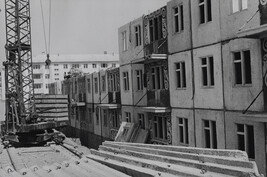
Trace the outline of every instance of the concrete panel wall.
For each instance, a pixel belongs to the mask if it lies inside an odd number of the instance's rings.
[[[168,29],[168,49],[169,53],[172,53],[181,51],[186,50],[191,48],[191,31],[190,27],[191,23],[190,18],[190,1],[186,0],[172,0],[167,3],[167,9]],[[185,29],[180,32],[175,32],[174,15],[174,8],[182,4],[183,6],[183,12],[184,28]]]
[[[133,82],[132,85],[133,88],[132,88],[134,96],[133,97],[133,104],[139,106],[146,106],[147,104],[147,97],[146,93],[147,89],[146,89],[143,84],[143,90],[137,90],[137,79],[136,70],[142,70],[142,72],[144,75],[144,65],[142,64],[133,64],[132,67],[133,78],[132,81]],[[142,84],[144,83],[144,79],[147,79],[143,77],[143,76],[142,74],[143,79],[143,83]]]
[[[205,147],[204,134],[204,128],[203,130],[204,124],[203,120],[209,120],[216,121],[216,125],[217,143],[217,149],[225,149],[225,136],[224,115],[223,111],[202,110],[201,110],[195,110],[195,122],[196,140],[196,146],[199,147]]]
[[[237,40],[232,40],[228,43],[226,43],[222,46],[223,64],[224,71],[225,103],[226,109],[231,110],[245,110],[257,95],[261,91],[263,82],[262,75],[262,67],[261,50],[260,52],[261,46],[259,40],[249,39],[235,39]],[[251,70],[252,84],[247,85],[243,86],[235,86],[234,80],[235,78],[234,71],[234,67],[233,60],[234,60],[232,52],[241,51],[243,50],[250,50],[251,60]],[[263,94],[261,94],[251,107],[249,110],[254,111],[263,111]]]
[[[221,36],[222,40],[229,39],[237,36],[236,35],[236,34],[241,27],[243,27],[242,30],[248,29],[252,27],[255,27],[260,25],[260,20],[259,13],[257,13],[247,24],[246,21],[248,20],[255,14],[258,9],[259,2],[254,0],[248,0],[248,8],[241,11],[240,11],[233,13],[232,6],[232,1],[228,0],[229,1],[220,1],[220,10],[221,30]]]
[[[193,110],[183,109],[177,109],[173,108],[172,111],[171,115],[172,123],[172,145],[185,146],[189,146],[193,147],[196,146],[195,143],[195,123],[193,114]],[[179,119],[177,118],[187,118],[188,120],[189,141],[189,145],[185,145],[185,144],[179,142],[179,129],[178,127],[179,123]]]
[[[242,117],[242,113],[234,112],[226,112],[225,116],[226,136],[226,148],[229,149],[238,149],[237,138],[237,128],[236,124],[238,123],[240,124],[253,125],[254,133],[255,154],[255,160],[257,164],[258,168],[260,172],[266,175],[266,171],[263,169],[266,169],[266,161],[265,140],[265,130],[264,123],[255,122],[250,120],[254,118],[244,118]]]
[[[121,104],[124,105],[133,105],[133,98],[132,81],[132,74],[131,65],[125,65],[120,67],[120,78],[121,100]],[[129,84],[129,90],[125,90],[124,88],[123,73],[124,72],[128,72]]]
[[[193,92],[192,79],[193,75],[192,71],[191,52],[192,51],[189,51],[180,53],[170,55],[168,60],[169,76],[170,80],[169,84],[171,96],[170,99],[171,106],[173,107],[192,108],[193,106]],[[176,67],[176,63],[182,61],[186,62],[185,63],[186,73],[186,88],[177,88],[177,84]]]
[[[142,17],[139,18],[119,28],[118,33],[119,55],[120,61],[120,65],[129,64],[132,60],[142,58],[144,57],[143,44],[143,22]],[[141,26],[141,36],[142,40],[141,41],[141,45],[137,46],[136,47],[135,34],[135,26],[136,26],[139,25]],[[123,32],[126,31],[127,41],[127,45],[128,49],[125,51],[123,51],[123,47],[122,32]]]
[[[221,52],[221,46],[220,44],[216,44],[214,45],[213,45],[196,49],[193,52],[194,64],[194,73],[195,93],[195,97],[194,95],[195,103],[195,107],[198,108],[205,108],[222,109],[223,107],[223,98],[222,77],[222,73]],[[201,59],[202,57],[206,57],[209,56],[213,56],[214,66],[214,86],[210,87],[203,87],[202,84],[202,80]]]
[[[192,24],[193,43],[193,47],[197,47],[202,46],[209,44],[216,43],[214,42],[219,42],[221,38],[220,33],[220,16],[218,8],[219,9],[220,8],[219,4],[220,0],[211,0],[212,17],[212,21],[202,24],[200,24],[200,18],[199,1],[192,0],[191,3]]]

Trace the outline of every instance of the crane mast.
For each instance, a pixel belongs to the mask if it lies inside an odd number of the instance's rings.
[[[30,13],[30,0],[5,0],[6,30],[6,56],[7,60],[3,63],[5,68],[6,96],[6,126],[7,132],[18,131],[19,127],[20,127],[28,123],[32,123],[36,121],[36,116],[33,85],[32,56],[31,40]]]

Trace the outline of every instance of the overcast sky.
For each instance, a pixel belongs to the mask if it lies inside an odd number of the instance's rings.
[[[132,20],[138,18],[144,14],[147,14],[165,5],[170,0],[52,0],[51,41],[51,54],[94,54],[103,53],[103,51],[118,53],[118,28]],[[31,0],[31,14],[32,22],[31,26],[32,30],[32,42],[33,56],[41,54],[45,51],[45,46],[42,21],[40,0]],[[4,0],[0,0],[0,57],[1,64],[5,57],[4,45],[5,41]],[[48,21],[49,17],[48,13],[49,9],[48,7],[49,0],[42,0],[44,13],[47,39],[48,41]]]

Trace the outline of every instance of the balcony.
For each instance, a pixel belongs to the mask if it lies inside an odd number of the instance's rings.
[[[163,39],[165,38],[161,39],[157,41],[155,41],[145,46],[145,54],[146,56],[150,54],[167,54],[168,50],[167,45],[167,39]]]
[[[162,107],[169,107],[170,105],[170,97],[169,90],[149,90],[151,91],[147,91],[147,106]]]

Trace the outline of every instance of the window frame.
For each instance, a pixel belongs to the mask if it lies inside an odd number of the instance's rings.
[[[131,122],[132,121],[131,118],[131,113],[129,112],[125,112],[125,118],[126,122]]]
[[[146,127],[145,114],[141,113],[138,113],[138,118],[139,126],[143,129],[147,128]]]
[[[137,25],[134,27],[135,31],[135,47],[141,46],[142,44],[142,38],[141,25],[139,25],[141,24]]]
[[[185,145],[189,145],[189,122],[188,118],[177,117],[178,119],[178,131],[179,143]],[[182,135],[181,133],[182,131]],[[183,121],[180,121],[181,120]]]
[[[123,81],[124,91],[129,91],[129,75],[128,71],[124,72],[123,73]]]
[[[232,55],[233,69],[233,73],[234,77],[233,82],[233,86],[237,87],[244,86],[252,86],[253,82],[252,81],[252,75],[251,54],[251,50],[247,49],[243,49],[245,50],[233,51],[232,50]],[[250,64],[249,62],[250,66],[250,83],[246,80],[248,80],[246,77],[247,73],[246,68],[247,68],[246,66],[245,55],[244,53],[246,52],[249,51],[250,57],[249,56]],[[241,63],[241,84],[237,84],[237,74],[236,67],[235,67],[237,63]],[[236,52],[237,53],[240,53],[240,57],[241,57],[238,61],[235,57]]]
[[[151,67],[150,73],[151,71],[151,82],[152,82],[151,86],[151,90],[163,90],[165,89],[165,85],[164,80],[165,80],[164,71],[164,66],[160,65],[161,66],[157,66]]]
[[[121,33],[122,35],[122,51],[124,52],[128,50],[127,39],[127,31],[126,30]]]
[[[202,25],[200,24],[205,24],[209,22],[212,22],[212,0],[203,0],[203,2],[200,2],[201,0],[198,1],[199,17],[199,24]],[[204,10],[203,22],[202,23],[201,14],[201,6],[203,6]],[[209,16],[209,11],[210,13],[210,19]],[[208,4],[209,3],[211,4]]]
[[[174,7],[173,10],[173,28],[174,34],[183,32],[184,30],[184,11],[183,7],[184,9],[183,3],[180,3],[180,4]],[[176,11],[177,8],[177,13]]]
[[[143,85],[143,70],[141,69],[139,69],[135,71],[136,75],[137,90],[138,91],[143,91],[144,86]]]
[[[210,56],[202,57],[200,59],[201,73],[202,83],[203,84],[201,84],[203,88],[211,88],[215,87],[215,74],[214,67],[215,69],[214,64],[214,57],[212,55],[208,55]],[[204,73],[203,69],[206,68],[206,73],[207,79],[206,77],[207,83],[207,85],[204,85],[204,76],[203,71]],[[206,64],[203,64],[203,59],[207,60],[206,61]],[[211,64],[211,58],[212,60],[213,67]],[[214,73],[211,73],[212,72]]]
[[[154,115],[153,118],[153,138],[156,139],[164,141],[165,141],[169,140],[166,138],[168,138],[167,133],[168,135],[167,128],[167,117],[158,115]],[[162,125],[160,125],[160,123],[159,119],[160,117],[162,121]],[[162,138],[161,136],[162,133]]]
[[[185,61],[179,61],[181,62],[176,62],[175,65],[176,82],[176,89],[186,89],[187,85],[186,80],[186,65]],[[179,68],[177,67],[179,64]],[[178,79],[179,77],[179,81]],[[179,82],[180,80],[180,84]]]
[[[218,147],[217,131],[217,127],[216,122],[215,120],[203,120],[203,136],[204,134],[203,139],[204,139],[203,143],[205,148],[217,149]],[[208,132],[209,136],[210,137],[206,137],[206,131]],[[209,125],[207,128],[205,123],[206,121]],[[207,139],[207,138],[209,138],[209,144]],[[215,123],[215,128],[214,126]]]
[[[234,14],[248,9],[248,0],[236,0],[237,3],[237,8],[235,11],[234,6],[234,2],[235,0],[232,0],[231,5],[232,9],[232,13]],[[246,3],[242,3],[245,1],[246,1]],[[246,6],[243,5],[246,4]]]
[[[236,123],[236,127],[237,141],[236,140],[237,144],[237,149],[244,151],[246,151],[248,155],[249,159],[251,159],[255,160],[256,151],[255,150],[255,138],[254,125],[246,124]],[[244,149],[240,149],[239,146],[239,137],[237,136],[243,136],[244,140]],[[252,127],[253,131],[253,140],[249,140],[249,136],[250,138],[248,127]],[[238,130],[238,125],[239,125],[243,126],[243,130],[242,132]],[[250,145],[253,144],[253,152],[250,152],[250,148],[249,144]],[[252,154],[252,158],[251,156]],[[251,143],[252,142],[254,143]]]
[[[95,93],[98,93],[98,89],[99,91],[98,86],[98,77],[94,77],[94,89]]]
[[[102,92],[106,92],[106,76],[104,75],[102,76],[101,77],[101,88]]]

